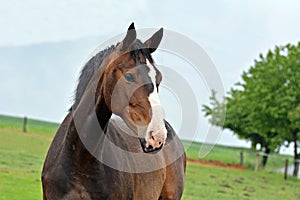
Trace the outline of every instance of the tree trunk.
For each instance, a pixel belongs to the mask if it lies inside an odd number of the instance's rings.
[[[300,157],[297,150],[298,146],[297,141],[298,143],[297,136],[297,131],[293,131],[292,133],[293,137],[294,147],[294,167],[293,176],[297,177],[298,176],[299,166],[299,161]]]
[[[251,141],[251,147],[250,152],[252,153],[256,152],[256,147],[257,143],[253,141]]]
[[[271,150],[267,145],[265,148],[265,150],[262,160],[262,168],[264,168],[266,166],[269,154],[270,154]]]

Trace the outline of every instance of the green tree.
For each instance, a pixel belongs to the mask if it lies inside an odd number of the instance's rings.
[[[264,149],[266,154],[268,154],[277,146],[272,145],[270,140],[263,135],[253,126],[250,117],[252,111],[250,110],[248,99],[243,97],[243,92],[240,90],[233,90],[232,88],[228,95],[222,103],[218,101],[215,96],[215,92],[212,92],[212,96],[210,98],[210,106],[204,105],[203,108],[205,115],[210,117],[209,120],[211,124],[225,128],[226,128],[234,132],[239,138],[244,139],[251,141],[252,145],[252,151],[255,151],[257,143]],[[263,168],[266,165],[268,156],[263,156],[262,164]]]
[[[250,139],[254,143],[255,139],[251,138],[251,134],[257,135],[259,139],[266,149],[273,150],[286,141],[294,143],[294,175],[298,174],[299,164],[298,162],[300,157],[298,150],[299,145],[300,115],[300,42],[296,45],[289,44],[284,46],[277,46],[273,51],[269,51],[265,56],[260,54],[259,59],[254,61],[254,65],[246,72],[242,73],[242,83],[238,83],[239,89],[232,89],[224,102],[227,106],[227,112],[224,127],[231,129],[242,138]],[[217,114],[208,109],[214,109],[213,104],[212,107],[204,106],[206,115],[211,115],[211,119]],[[214,120],[210,120],[212,123],[217,125]]]

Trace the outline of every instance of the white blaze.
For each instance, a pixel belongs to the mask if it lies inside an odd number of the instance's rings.
[[[167,136],[167,131],[165,127],[164,120],[163,110],[161,105],[157,91],[156,84],[156,71],[153,65],[147,61],[147,65],[150,69],[149,73],[148,73],[154,87],[153,91],[149,96],[149,101],[151,106],[152,112],[152,116],[151,120],[147,129],[146,138],[146,140],[149,136],[150,132],[153,132],[154,137],[162,142],[164,142]]]

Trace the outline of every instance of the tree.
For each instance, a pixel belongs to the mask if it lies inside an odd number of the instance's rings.
[[[299,89],[300,83],[300,42],[296,46],[288,44],[288,45],[280,47],[275,47],[274,51],[269,51],[266,56],[260,55],[260,60],[255,62],[255,66],[251,68],[245,75],[245,82],[244,86],[245,95],[259,103],[256,105],[252,105],[255,110],[251,117],[255,127],[259,128],[265,133],[276,133],[276,135],[271,138],[275,143],[286,141],[294,143],[294,175],[298,174],[299,163],[295,161],[299,160],[298,144],[299,140],[299,124],[297,123],[299,111],[298,109],[300,102],[300,93]]]
[[[259,59],[254,61],[254,65],[246,72],[242,73],[242,83],[238,83],[239,89],[232,89],[224,102],[227,106],[227,113],[224,125],[242,137],[247,138],[254,142],[255,138],[251,138],[251,134],[258,135],[268,150],[273,150],[286,141],[294,143],[294,175],[298,174],[299,165],[298,161],[300,157],[298,153],[300,124],[299,125],[300,113],[300,42],[296,45],[288,44],[284,46],[277,46],[273,51],[269,51],[265,56],[260,54]],[[207,115],[211,115],[213,119],[216,118],[209,113],[216,114],[213,112],[206,112],[215,107],[210,108],[204,105],[204,109]],[[209,121],[214,123],[214,119]]]
[[[242,96],[242,91],[238,90],[231,89],[229,93],[230,96],[226,97],[224,101],[220,102],[216,99],[214,90],[211,95],[210,100],[211,107],[204,105],[203,110],[206,116],[210,116],[209,120],[211,124],[225,128],[226,128],[234,132],[239,138],[243,139],[250,140],[252,144],[252,149],[254,152],[258,143],[265,149],[265,153],[268,154],[276,148],[271,145],[271,141],[263,135],[259,133],[259,131],[253,127],[252,123],[249,117],[252,111],[248,105],[249,105],[248,99]],[[262,164],[263,168],[267,162],[267,156],[263,156]]]

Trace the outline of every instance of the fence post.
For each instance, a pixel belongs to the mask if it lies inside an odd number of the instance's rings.
[[[27,131],[27,121],[28,121],[26,116],[24,117],[23,126],[23,132],[26,133]]]
[[[289,160],[287,158],[285,161],[285,165],[284,176],[285,181],[287,179],[288,169],[288,164]]]
[[[258,170],[259,164],[259,154],[257,151],[256,155],[255,164],[255,172],[259,171]]]
[[[241,151],[240,154],[240,165],[243,165],[243,151]]]

